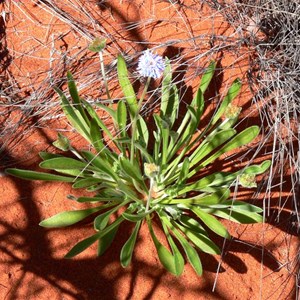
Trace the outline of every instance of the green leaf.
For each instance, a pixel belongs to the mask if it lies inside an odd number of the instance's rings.
[[[90,237],[81,241],[74,246],[66,255],[65,258],[71,258],[77,255],[86,249],[91,245],[102,237],[113,231],[117,227],[121,224],[120,223],[124,220],[122,217],[120,217],[117,219],[109,226],[102,231],[97,233]]]
[[[198,275],[202,275],[202,265],[199,256],[197,252],[188,242],[180,233],[168,219],[168,217],[164,214],[164,217],[161,213],[160,215],[162,222],[166,223],[168,227],[172,230],[175,236],[181,244],[185,252],[190,263],[194,269],[197,274]]]
[[[91,105],[87,101],[83,100],[81,100],[85,107],[92,119],[93,118],[96,122],[97,124],[109,138],[113,141],[114,141],[114,138],[111,132],[110,131],[103,122],[98,115]],[[107,108],[107,107],[101,104],[96,104],[99,106]]]
[[[220,146],[231,138],[237,133],[234,129],[226,129],[228,130],[223,130],[216,133],[212,135],[209,135],[199,146],[193,153],[190,157],[191,159],[191,164],[190,162],[191,167],[195,165],[202,159],[209,154],[218,147]],[[193,176],[195,173],[195,171],[191,171],[189,175],[189,177]]]
[[[174,260],[176,271],[176,276],[180,276],[182,273],[184,269],[184,261],[183,257],[170,234],[168,229],[165,223],[162,222],[163,229],[166,236],[169,244],[171,248],[172,252],[174,256]]]
[[[206,253],[213,254],[220,254],[220,250],[215,243],[213,243],[211,239],[206,235],[198,231],[193,231],[188,228],[187,228],[176,223],[176,224],[179,228],[189,239],[197,248]]]
[[[186,215],[181,215],[179,221],[183,226],[188,228],[189,231],[193,231],[198,232],[202,234],[207,236],[208,235],[207,233],[200,223],[190,216]]]
[[[243,201],[232,200],[228,200],[221,203],[223,204],[227,204],[233,207],[232,208],[232,209],[237,211],[242,210],[240,211],[251,212],[259,213],[263,212],[263,209],[254,205],[247,203]]]
[[[99,171],[104,173],[111,177],[114,181],[117,181],[118,180],[118,176],[114,171],[111,165],[105,160],[99,156],[95,155],[89,151],[81,151],[81,152],[85,158],[89,161],[89,164],[86,165],[88,165],[90,164],[97,168]]]
[[[89,50],[93,52],[99,52],[103,50],[106,46],[106,40],[107,39],[103,38],[96,37],[88,47]]]
[[[75,104],[75,109],[77,109],[83,119],[86,123],[88,126],[89,124],[89,120],[82,106],[82,105],[78,92],[74,79],[71,73],[69,71],[67,72],[68,86],[69,92],[74,104]]]
[[[259,223],[263,222],[263,218],[260,214],[242,211],[226,209],[217,209],[212,211],[213,214],[221,218],[236,222],[238,223],[245,224]]]
[[[81,241],[74,246],[65,256],[65,258],[71,258],[81,253],[82,252],[94,243],[100,238],[101,234],[102,233],[97,233]]]
[[[213,125],[218,121],[225,111],[227,107],[231,102],[239,93],[241,89],[242,85],[241,81],[238,77],[237,79],[235,79],[228,91],[226,96],[224,98],[218,110],[212,119],[211,124],[212,125]]]
[[[72,186],[72,188],[76,189],[80,188],[84,188],[97,184],[101,183],[101,180],[98,178],[88,177],[90,178],[85,178],[77,180],[76,181]]]
[[[223,154],[227,152],[247,144],[251,142],[259,133],[259,127],[257,126],[252,126],[244,130],[235,136],[220,149],[203,162],[201,163],[201,167],[203,167],[207,165],[212,162]],[[199,168],[200,167],[195,168],[198,170]]]
[[[271,165],[271,161],[270,160],[266,160],[259,165],[253,165],[247,166],[243,171],[242,169],[241,174],[253,174],[258,175],[263,173],[267,171]]]
[[[58,139],[52,143],[53,145],[54,146],[59,149],[63,151],[67,151],[70,150],[70,143],[69,139],[60,133],[58,133]]]
[[[219,203],[228,198],[230,194],[230,190],[226,188],[222,189],[218,189],[215,193],[209,194],[204,194],[196,196],[190,198],[163,200],[159,203],[175,204],[194,205],[200,206],[205,206]]]
[[[170,251],[165,248],[158,240],[154,232],[152,227],[151,220],[149,219],[147,219],[147,221],[150,233],[155,246],[158,254],[159,259],[163,266],[171,273],[175,275],[177,274],[177,269],[175,265],[175,261],[174,257],[170,252]]]
[[[108,211],[101,214],[94,219],[94,228],[96,231],[100,231],[104,229],[107,225],[109,221],[110,217],[113,213],[117,211],[116,207]]]
[[[90,124],[90,135],[92,143],[99,155],[102,155],[104,150],[106,149],[104,144],[103,141],[103,137],[101,133],[101,131],[96,120],[93,118],[92,117]]]
[[[128,73],[125,60],[124,59],[121,55],[119,55],[117,61],[117,63],[118,79],[127,103],[131,118],[134,119],[135,116],[137,112],[138,107],[137,106],[137,101],[135,92],[130,81],[128,77]]]
[[[127,267],[130,263],[132,258],[132,255],[135,245],[139,229],[140,229],[141,221],[140,221],[136,223],[134,230],[129,238],[124,245],[121,250],[120,257],[121,264],[123,268]]]
[[[40,222],[39,225],[43,227],[54,228],[64,227],[72,225],[84,219],[88,216],[102,209],[102,207],[94,207],[96,208],[92,208],[81,210],[69,211],[65,211],[57,214]]]
[[[62,157],[62,155],[51,153],[43,151],[42,151],[38,153],[40,154],[39,155],[42,159],[43,160],[47,160],[53,158]]]
[[[115,227],[110,231],[108,231],[108,233],[102,236],[100,240],[99,238],[98,250],[97,255],[100,256],[107,250],[112,243],[114,239],[119,228],[119,225]]]
[[[169,98],[164,100],[162,99],[161,106],[161,118],[167,120],[170,128],[172,127],[176,119],[178,114],[179,104],[179,96],[177,86],[174,84],[170,84],[168,88],[169,90],[168,97]],[[163,97],[164,95],[162,94],[162,98],[166,98],[167,97]]]
[[[121,192],[125,195],[130,199],[134,200],[138,202],[140,202],[140,200],[138,196],[134,190],[130,187],[120,180],[119,179],[117,190]]]
[[[61,99],[61,106],[63,110],[65,115],[70,123],[76,130],[79,134],[81,134],[88,142],[92,142],[90,140],[89,132],[88,130],[89,126],[82,117],[82,116],[79,111],[70,104],[63,92],[59,89],[55,87],[54,88],[54,89],[59,95]]]
[[[121,100],[118,103],[117,109],[117,113],[118,129],[121,137],[127,137],[126,129],[127,117],[127,111],[125,103]]]
[[[96,103],[96,106],[100,107],[103,110],[112,118],[115,123],[119,122],[117,120],[117,111],[112,107],[114,106],[108,106],[101,103]]]
[[[88,164],[72,158],[64,157],[56,157],[58,158],[54,158],[47,160],[44,161],[39,164],[40,167],[45,169],[56,170],[61,170],[80,169],[85,169],[87,165]]]
[[[143,147],[147,147],[149,139],[149,133],[147,125],[145,121],[140,114],[137,121],[137,140],[141,142],[143,146]]]
[[[38,180],[53,181],[70,182],[74,182],[75,178],[73,177],[69,177],[52,174],[40,172],[31,171],[27,170],[16,169],[12,168],[9,168],[4,171],[8,174],[16,177],[28,180]]]
[[[201,79],[200,86],[200,88],[203,94],[205,94],[204,93],[209,85],[213,77],[215,70],[216,66],[216,62],[215,61],[211,61],[209,65],[206,70]]]
[[[125,174],[132,178],[142,185],[143,188],[147,190],[147,188],[143,179],[143,177],[140,170],[136,164],[132,163],[131,162],[131,161],[124,157],[121,157],[120,155],[120,165]]]
[[[230,236],[227,230],[223,225],[223,224],[219,222],[216,218],[209,214],[205,212],[201,209],[200,208],[192,207],[191,209],[202,221],[205,225],[217,234],[225,238],[230,238]]]
[[[186,157],[183,162],[181,168],[178,179],[178,185],[184,185],[188,177],[187,178],[189,171],[189,166],[190,162],[188,157]]]
[[[153,163],[154,161],[152,157],[148,152],[148,150],[139,143],[137,142],[135,142],[134,145],[137,149],[139,149],[141,153],[145,160],[149,163]]]
[[[186,186],[180,190],[179,191],[180,195],[191,191],[204,191],[211,187],[228,186],[230,186],[237,177],[241,174],[260,174],[265,172],[269,167],[271,163],[270,161],[266,161],[259,165],[252,165],[247,167],[240,171],[234,172],[236,173],[221,172],[217,172],[209,175],[199,180],[198,181]]]
[[[169,101],[171,86],[172,75],[171,71],[171,67],[170,62],[168,58],[166,58],[165,61],[165,68],[163,76],[162,85],[161,105],[160,109],[162,114],[165,116],[165,115],[170,114],[166,112],[170,112],[171,106],[171,104],[169,108]]]
[[[107,197],[100,197],[94,196],[96,197],[78,197],[76,201],[81,203],[88,202],[112,202],[110,201],[117,202],[121,202],[125,200],[121,198]]]
[[[100,231],[104,229],[107,225],[110,217],[113,213],[117,212],[121,207],[125,206],[128,202],[127,200],[125,201],[124,201],[120,204],[117,206],[116,206],[110,210],[101,214],[94,219],[94,228],[96,231]],[[114,203],[113,205],[115,205]]]
[[[202,178],[195,182],[188,185],[187,185],[181,189],[180,189],[178,193],[183,194],[184,194],[191,191],[201,191],[205,190],[208,186],[213,186],[218,185],[216,186],[226,185],[228,182],[228,178],[230,178],[229,182],[230,181],[232,181],[239,175],[233,175],[232,173],[222,172],[215,172],[217,173],[210,174]]]
[[[145,219],[146,216],[150,214],[156,210],[156,207],[155,207],[150,210],[146,212],[142,212],[137,214],[132,214],[125,211],[122,215],[124,219],[125,219],[131,222],[137,222],[142,220]]]
[[[62,174],[71,176],[76,177],[76,179],[80,177],[88,177],[92,175],[86,171],[85,171],[78,169],[53,169],[57,172]]]

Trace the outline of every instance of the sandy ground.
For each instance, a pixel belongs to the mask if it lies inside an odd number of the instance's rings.
[[[81,140],[69,128],[63,117],[50,120],[49,116],[58,114],[57,100],[51,90],[51,78],[63,73],[77,62],[78,67],[74,69],[76,77],[85,78],[81,94],[98,97],[98,82],[89,83],[88,77],[98,68],[92,54],[87,54],[86,48],[92,37],[89,33],[94,31],[94,36],[111,33],[106,60],[113,59],[120,50],[130,53],[161,44],[166,45],[158,49],[159,53],[173,59],[182,54],[187,65],[192,57],[198,55],[195,50],[206,52],[205,60],[201,55],[192,70],[176,69],[178,80],[191,71],[189,94],[194,90],[197,77],[193,72],[201,72],[201,63],[212,58],[219,59],[219,66],[223,69],[214,80],[213,87],[221,93],[236,76],[244,79],[252,53],[247,47],[240,46],[238,52],[225,45],[216,53],[207,51],[216,43],[211,39],[190,39],[196,36],[218,36],[235,39],[235,31],[217,14],[213,16],[208,7],[198,5],[193,1],[184,1],[189,8],[165,1],[110,1],[111,4],[91,1],[84,6],[85,10],[73,12],[70,0],[64,4],[56,0],[63,13],[54,16],[41,1],[40,6],[34,1],[13,1],[2,5],[1,33],[1,90],[5,91],[1,97],[1,130],[8,132],[3,138],[0,159],[1,164],[0,183],[1,200],[0,209],[0,299],[138,299],[295,299],[294,293],[296,265],[295,260],[299,245],[296,231],[288,221],[290,214],[288,210],[281,212],[279,222],[274,221],[278,201],[289,201],[289,184],[273,189],[270,216],[264,224],[241,225],[224,222],[235,240],[225,242],[216,236],[212,238],[223,250],[222,256],[213,256],[201,253],[204,272],[202,277],[197,277],[190,266],[186,265],[183,275],[178,278],[165,272],[155,254],[155,249],[145,226],[141,230],[131,266],[124,270],[119,264],[120,249],[130,234],[131,228],[123,226],[118,239],[103,257],[97,258],[93,246],[72,260],[63,259],[64,254],[79,240],[94,232],[87,223],[66,229],[48,230],[37,226],[42,219],[64,210],[83,207],[65,198],[69,194],[75,194],[68,184],[40,182],[29,182],[6,176],[3,172],[4,168],[13,166],[36,170],[38,161],[37,154],[42,150],[54,151],[50,145],[56,139],[57,129],[66,130],[78,146],[83,145]],[[244,84],[242,96],[237,99],[237,104],[244,107],[244,114],[251,113],[250,124],[259,122],[251,108],[249,88]],[[257,197],[252,192],[242,191],[239,197],[246,201],[256,201],[256,205],[264,206],[262,197]],[[15,105],[6,105],[9,86],[17,91]],[[30,119],[25,108],[29,100],[36,105],[36,115]],[[48,98],[46,111],[40,111],[38,104]],[[71,24],[62,17],[67,15],[72,19]],[[91,14],[98,23],[89,22]],[[138,28],[129,26],[135,23],[141,24]]]

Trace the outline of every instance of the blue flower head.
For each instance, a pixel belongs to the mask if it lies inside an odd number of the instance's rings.
[[[150,77],[155,79],[159,78],[162,74],[165,68],[165,63],[163,58],[159,55],[153,53],[148,49],[143,52],[143,55],[139,58],[137,71],[138,71],[141,76],[146,77]]]

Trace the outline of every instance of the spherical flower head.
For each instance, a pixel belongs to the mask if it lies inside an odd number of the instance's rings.
[[[155,54],[148,49],[143,52],[143,55],[139,58],[137,71],[138,71],[141,76],[146,77],[150,77],[155,79],[159,78],[162,74],[165,68],[165,63],[163,58],[159,55]]]

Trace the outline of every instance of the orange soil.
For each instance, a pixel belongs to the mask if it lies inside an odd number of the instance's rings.
[[[190,299],[293,299],[292,291],[295,283],[293,277],[293,259],[297,253],[298,241],[296,234],[291,232],[284,222],[290,212],[283,210],[281,226],[268,222],[264,224],[242,225],[224,222],[236,240],[224,242],[216,236],[214,240],[224,251],[223,257],[200,254],[204,270],[203,277],[197,277],[190,266],[186,265],[183,275],[177,278],[165,271],[158,261],[154,247],[146,227],[141,229],[131,266],[124,270],[119,264],[120,249],[128,237],[131,229],[126,226],[121,227],[119,238],[100,259],[95,256],[95,247],[90,248],[72,260],[66,260],[62,257],[75,243],[93,232],[91,226],[84,225],[63,229],[48,230],[37,226],[41,220],[58,212],[83,207],[65,198],[69,194],[74,194],[69,184],[41,182],[29,182],[10,177],[0,172],[1,205],[0,232],[0,299]],[[217,14],[212,19],[212,12],[204,5],[199,15],[199,5],[191,1],[183,1],[194,9],[189,10],[167,1],[150,1],[110,1],[109,8],[102,8],[91,1],[91,11],[96,19],[101,15],[102,27],[113,35],[108,42],[108,59],[113,58],[120,48],[131,52],[143,50],[143,45],[138,41],[148,41],[148,46],[176,40],[187,40],[192,36],[211,33],[223,36],[234,36],[234,30]],[[0,51],[12,57],[12,62],[1,74],[12,74],[19,85],[19,92],[24,99],[41,85],[50,66],[49,51],[55,49],[52,55],[61,55],[57,51],[68,51],[68,56],[86,48],[89,41],[82,33],[55,17],[32,2],[13,1],[10,5],[2,6],[9,18],[0,25],[7,30],[0,36],[9,52]],[[41,127],[26,131],[25,123],[3,141],[5,148],[0,155],[3,168],[15,166],[34,170],[37,165],[37,152],[43,150],[54,150],[49,146],[56,138],[56,128],[68,130],[66,123],[62,117],[60,121],[41,123]],[[221,74],[223,78],[214,83],[222,93],[236,76],[244,77],[248,67],[249,49],[241,47],[238,53],[229,49],[219,52],[217,56],[209,55],[195,63],[194,70],[201,67],[203,61],[219,57],[221,66],[225,71]],[[207,51],[212,41],[191,40],[157,51],[166,55],[185,54],[186,59],[198,54],[193,49]],[[23,114],[18,108],[9,114],[5,115],[6,106],[3,111],[2,127],[6,124],[16,123]],[[236,102],[245,107],[245,114],[252,111],[249,102],[251,96],[245,85],[242,95]],[[124,23],[137,22],[150,18],[154,20],[138,29],[124,31]],[[275,204],[280,196],[284,202],[289,193],[286,185],[281,195],[275,188],[271,198]],[[253,192],[241,191],[239,198],[251,201]],[[70,15],[84,22],[86,27],[93,26],[80,16],[69,10]],[[51,38],[65,33],[64,39],[53,39],[54,47]],[[74,133],[69,133],[80,146],[81,142]],[[94,71],[93,61],[90,54],[88,63]],[[99,35],[99,25],[95,24],[95,36]],[[96,88],[91,91],[86,87],[87,92],[94,96]],[[262,204],[262,200],[257,199],[256,204]],[[29,53],[23,57],[19,53]],[[81,58],[86,54],[78,53]]]

